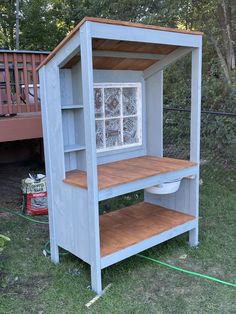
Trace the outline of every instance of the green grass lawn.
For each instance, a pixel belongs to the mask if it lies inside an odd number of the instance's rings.
[[[44,244],[48,239],[48,227],[44,225],[38,225],[7,214],[1,214],[0,232],[12,239],[1,254],[0,299],[0,314],[12,313],[16,314],[31,313],[43,314],[60,313],[143,313],[236,313],[236,288],[227,286],[172,270],[135,256],[121,262],[108,268],[103,271],[103,286],[112,284],[107,293],[88,309],[84,305],[96,295],[90,289],[90,276],[89,267],[84,263],[70,254],[61,258],[61,263],[56,266],[51,263],[49,257],[45,257],[42,253]],[[198,248],[190,248],[187,244],[187,235],[181,236],[148,250],[144,254],[168,263],[225,280],[236,283],[236,175],[230,171],[224,170],[224,181],[214,181],[217,173],[212,176],[206,175],[203,167],[203,183],[201,188],[200,231],[200,244]],[[132,203],[138,199],[142,198],[142,193],[116,199],[102,204],[102,209],[108,210],[115,207]]]

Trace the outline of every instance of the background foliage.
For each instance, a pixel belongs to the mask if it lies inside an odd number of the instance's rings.
[[[20,0],[20,49],[43,50],[52,50],[73,27],[85,16],[91,16],[125,20],[192,30],[196,29],[204,32],[203,43],[203,73],[202,108],[206,110],[217,111],[235,112],[236,102],[236,74],[235,65],[236,43],[236,0],[230,0],[112,0]],[[164,103],[166,108],[190,108],[190,84],[191,62],[190,57],[186,58],[168,68],[165,72],[165,94]],[[230,150],[229,155],[234,156],[236,151],[235,144],[235,119],[218,117],[214,119],[207,117],[203,121],[202,136],[204,146],[222,156],[225,150]],[[15,49],[15,0],[0,0],[0,48]],[[166,117],[167,135],[173,141],[189,144],[189,121],[185,119],[183,115],[167,113]],[[230,147],[226,147],[227,143],[233,143]],[[183,127],[179,127],[180,122]]]
[[[85,16],[94,16],[126,20],[158,25],[201,30],[205,32],[204,43],[204,71],[206,75],[204,82],[212,88],[204,89],[204,96],[212,96],[212,91],[216,92],[213,105],[219,106],[226,93],[229,98],[231,92],[229,87],[235,87],[235,50],[236,28],[236,0],[230,0],[123,0],[47,0],[20,0],[20,49],[49,50],[53,49],[66,34]],[[15,44],[15,0],[0,0],[0,47],[14,50]],[[222,80],[229,84],[226,85],[222,84]]]

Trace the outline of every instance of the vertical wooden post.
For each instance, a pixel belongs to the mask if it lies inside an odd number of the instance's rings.
[[[158,156],[163,157],[163,70],[161,70],[146,78],[145,81],[146,102],[147,106],[146,112],[147,118],[148,123],[145,125],[147,134],[147,155]],[[151,202],[158,205],[160,201],[158,195],[154,195],[144,190],[144,200],[147,202]]]
[[[81,34],[81,54],[82,76],[82,85],[83,99],[85,122],[85,133],[86,155],[87,182],[88,188],[88,214],[89,218],[90,252],[91,276],[92,288],[97,294],[101,294],[102,290],[101,278],[100,245],[99,219],[98,196],[98,186],[97,171],[96,150],[95,127],[93,86],[93,75],[92,52],[92,41],[90,33],[90,25],[86,22],[81,28],[80,32]]]
[[[40,63],[43,62],[45,55],[41,54],[40,55]]]
[[[192,76],[191,74],[192,79],[191,88],[191,139],[190,156],[190,160],[199,163],[200,159],[200,126],[201,104],[201,67],[202,53],[201,48],[195,48],[192,52]]]
[[[25,97],[27,112],[30,112],[29,95],[28,90],[29,92],[28,85],[27,68],[26,54],[24,52],[23,55],[23,74],[25,90]]]
[[[149,77],[145,80],[146,94],[146,102],[147,106],[146,113],[148,122],[147,127],[145,124],[147,135],[147,155],[158,156],[163,157],[163,70],[160,70]]]
[[[54,180],[53,182],[52,176],[53,172],[52,167],[53,160],[51,151],[51,147],[52,143],[50,141],[50,130],[49,128],[51,121],[48,120],[48,115],[49,105],[47,97],[48,97],[46,74],[45,67],[44,67],[39,71],[40,77],[40,83],[41,81],[40,91],[42,102],[42,119],[43,129],[44,149],[46,164],[47,183],[48,197],[49,218],[50,236],[50,243],[51,259],[55,264],[59,262],[59,250],[56,241],[56,224],[54,210],[55,212],[55,203],[53,191],[53,186]]]
[[[22,112],[21,111],[21,107],[20,92],[19,80],[18,65],[17,60],[18,62],[17,53],[15,53],[13,54],[14,66],[15,83],[16,96],[17,112],[18,113]]]
[[[9,68],[8,61],[8,57],[7,53],[4,53],[4,60],[5,76],[6,90],[7,98],[8,112],[11,113],[12,113],[12,106],[11,95],[10,78]]]
[[[35,111],[37,112],[39,111],[38,94],[38,86],[37,88],[38,82],[38,77],[36,72],[35,55],[36,54],[32,54],[32,70],[33,82],[34,98],[34,103]]]
[[[191,133],[190,156],[190,160],[197,163],[200,167],[200,133],[201,99],[201,79],[202,47],[200,46],[199,48],[195,48],[192,52],[192,72],[191,77],[192,81],[191,86]],[[193,208],[190,208],[190,214],[195,215],[198,219],[199,213],[199,170],[198,174],[194,180],[190,180],[190,196],[191,200],[190,205]],[[189,242],[192,247],[198,245],[198,226],[189,232]]]

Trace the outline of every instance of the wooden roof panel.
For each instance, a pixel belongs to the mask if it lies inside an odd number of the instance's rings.
[[[85,18],[81,20],[79,24],[64,38],[59,44],[48,56],[40,65],[37,69],[38,70],[44,65],[48,63],[56,54],[79,30],[82,25],[86,22],[91,22],[107,24],[124,26],[155,30],[169,32],[173,32],[180,33],[188,35],[203,35],[203,33],[201,32],[196,31],[184,30],[174,28],[170,28],[162,27],[154,25],[148,25],[139,23],[135,23],[124,21],[114,20],[102,18],[86,17]]]
[[[155,59],[141,59],[133,58],[111,57],[104,57],[94,56],[93,59],[93,67],[94,69],[107,70],[127,70],[142,71],[144,70],[159,60]],[[63,68],[70,68],[80,61],[80,55],[75,55],[74,57],[65,64]]]
[[[143,71],[157,61],[158,60],[148,59],[121,58],[107,57],[93,57],[93,65],[94,69],[118,70],[130,70]]]
[[[93,51],[123,52],[132,53],[141,53],[162,55],[165,56],[173,51],[178,48],[178,46],[172,45],[151,44],[145,43],[113,40],[99,39],[95,38],[92,45],[93,47]],[[112,56],[93,56],[93,65],[94,69],[119,70],[131,70],[142,71],[146,69],[153,64],[159,60],[153,57],[148,59],[135,57],[119,57],[118,55],[114,57]],[[65,68],[69,68],[76,64],[76,63],[80,61],[80,56],[81,55],[77,54],[68,61],[64,67]]]
[[[171,45],[154,44],[144,43],[132,41],[121,41],[115,40],[99,39],[95,38],[94,40],[93,38],[93,49],[96,50],[100,50],[104,51],[105,50],[110,51],[131,52],[147,53],[160,54],[164,54],[164,55],[168,54],[177,48],[177,46]]]

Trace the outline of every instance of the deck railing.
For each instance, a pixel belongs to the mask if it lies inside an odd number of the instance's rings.
[[[48,53],[42,52],[20,51],[14,51],[0,50],[0,114],[22,113],[39,112],[40,110],[39,85],[38,74],[36,70],[37,67],[46,57]]]

